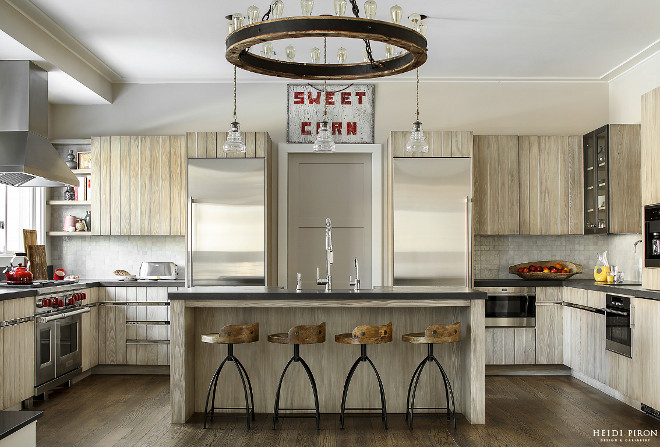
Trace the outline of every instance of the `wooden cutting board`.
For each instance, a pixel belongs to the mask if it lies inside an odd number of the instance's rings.
[[[23,229],[24,252],[27,253],[29,246],[38,244],[37,239],[37,231],[29,229]],[[23,262],[26,267],[27,265],[28,257]]]
[[[47,269],[46,254],[45,245],[31,245],[27,247],[27,255],[31,262],[30,270],[33,274],[33,280],[47,280]]]

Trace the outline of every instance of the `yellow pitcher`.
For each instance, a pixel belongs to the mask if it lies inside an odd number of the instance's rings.
[[[606,282],[607,280],[607,276],[610,274],[610,270],[609,266],[596,266],[594,269],[594,275],[595,281],[600,282]]]

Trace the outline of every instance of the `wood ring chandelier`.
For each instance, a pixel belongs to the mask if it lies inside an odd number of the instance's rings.
[[[266,75],[295,79],[324,80],[348,80],[365,79],[389,76],[413,70],[424,64],[427,58],[427,40],[422,34],[405,26],[378,20],[355,17],[325,16],[302,16],[267,20],[244,26],[231,33],[226,40],[226,59],[234,65],[248,71]],[[372,62],[336,64],[290,62],[266,57],[247,51],[252,47],[262,43],[286,39],[308,37],[335,37],[357,39],[368,41],[377,41],[396,46],[404,50],[401,54],[385,59]]]

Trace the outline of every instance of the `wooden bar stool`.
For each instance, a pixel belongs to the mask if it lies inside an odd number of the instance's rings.
[[[386,398],[382,382],[378,371],[372,361],[367,354],[367,344],[373,344],[390,343],[392,340],[392,324],[391,322],[386,325],[380,326],[358,326],[350,333],[339,334],[335,336],[335,342],[345,344],[359,344],[361,347],[361,354],[351,368],[347,376],[343,390],[340,417],[341,428],[344,429],[345,411],[349,410],[370,411],[378,408],[346,408],[346,401],[348,389],[353,375],[361,362],[367,362],[372,368],[378,381],[381,399],[381,416],[386,430],[388,427],[387,421]]]
[[[283,344],[293,344],[293,355],[284,368],[279,381],[275,398],[273,420],[273,429],[275,429],[279,417],[316,417],[316,429],[319,430],[320,418],[318,395],[316,383],[311,370],[305,361],[299,355],[300,344],[311,344],[324,343],[326,338],[326,326],[325,322],[317,326],[296,326],[292,328],[286,333],[282,333],[272,334],[268,336],[268,341],[272,343]],[[280,395],[282,383],[289,366],[294,362],[300,363],[306,372],[312,388],[315,406],[315,416],[287,415],[280,416],[278,411],[307,410],[309,409],[290,408],[279,408]]]
[[[456,421],[454,396],[450,381],[446,373],[440,363],[435,357],[433,351],[433,345],[439,343],[451,343],[460,341],[460,322],[449,325],[432,325],[426,328],[425,333],[410,333],[402,336],[403,341],[409,343],[420,344],[424,343],[428,345],[428,353],[415,370],[411,379],[407,396],[406,411],[406,421],[409,421],[410,430],[413,428],[413,419],[414,409],[435,410],[447,410],[447,419],[451,420],[452,414],[454,419],[454,428],[456,428]],[[433,361],[437,366],[442,376],[445,387],[445,391],[447,407],[419,408],[414,408],[415,396],[418,383],[425,365]],[[449,399],[451,396],[451,412],[449,406]]]
[[[254,323],[250,325],[229,325],[225,326],[217,333],[201,335],[201,341],[205,343],[222,344],[227,344],[227,355],[216,370],[210,382],[206,398],[204,417],[204,428],[206,428],[207,417],[210,415],[210,419],[213,420],[215,410],[238,410],[243,408],[215,407],[215,399],[218,380],[220,373],[226,362],[231,362],[235,364],[242,382],[245,398],[245,409],[247,425],[247,429],[250,430],[250,414],[252,420],[255,421],[253,392],[250,380],[246,370],[239,360],[233,355],[233,348],[234,344],[252,343],[259,340],[259,323]],[[211,395],[211,390],[213,396],[211,402],[210,412],[209,410],[209,399]],[[248,398],[248,389],[249,391],[249,401]]]

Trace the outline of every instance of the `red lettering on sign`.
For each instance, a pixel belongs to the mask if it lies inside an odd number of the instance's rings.
[[[332,134],[335,135],[341,135],[342,133],[342,123],[340,122],[333,122],[332,125]]]
[[[321,92],[317,92],[316,94],[316,98],[313,98],[313,92],[308,92],[308,100],[309,104],[320,104],[321,94]]]
[[[357,123],[355,122],[347,122],[346,125],[346,135],[356,135],[357,129]]]
[[[334,92],[326,92],[326,103],[329,105],[334,105]]]
[[[301,134],[304,135],[311,135],[311,131],[307,129],[310,125],[311,127],[311,122],[302,122],[301,125]],[[318,129],[318,123],[317,125],[317,131]]]
[[[341,104],[343,104],[350,105],[351,103],[350,97],[351,93],[349,92],[341,92]]]
[[[363,104],[363,97],[367,94],[364,92],[356,92],[355,94],[358,98],[358,100],[359,104]]]
[[[294,104],[304,104],[304,92],[294,92]]]

